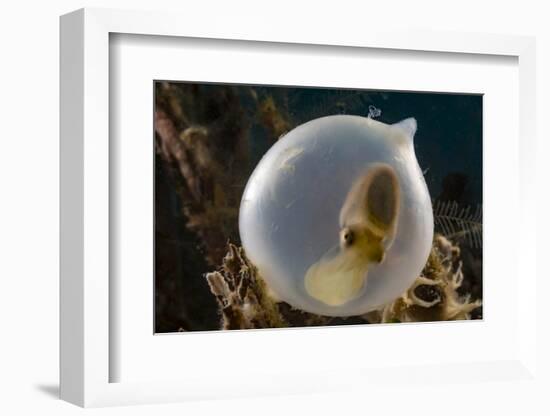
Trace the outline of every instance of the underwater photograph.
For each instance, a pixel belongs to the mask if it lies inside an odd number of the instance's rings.
[[[483,286],[482,281],[483,95],[473,94],[183,82],[154,80],[154,295],[155,333],[198,331],[475,320],[482,319]]]

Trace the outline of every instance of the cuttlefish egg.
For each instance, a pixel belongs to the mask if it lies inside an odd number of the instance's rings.
[[[239,216],[239,228],[242,244],[249,258],[255,265],[276,298],[304,311],[329,316],[347,316],[363,314],[379,308],[404,294],[421,272],[430,252],[433,235],[433,216],[430,196],[414,152],[413,140],[417,122],[412,118],[390,125],[359,116],[337,115],[316,119],[296,127],[273,145],[260,161],[250,177],[242,198]]]

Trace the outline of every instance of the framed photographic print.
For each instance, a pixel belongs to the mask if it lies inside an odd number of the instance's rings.
[[[328,36],[318,24],[305,36],[296,26],[282,32],[274,26],[241,25],[244,36],[222,22],[208,29],[196,22],[181,27],[181,15],[88,9],[61,17],[61,397],[82,406],[148,403],[205,398],[368,390],[380,400],[431,383],[507,382],[511,390],[526,380],[536,387],[535,286],[537,275],[529,246],[536,228],[533,210],[535,189],[529,178],[534,167],[534,41],[530,38],[491,35],[380,31],[365,33],[351,30]]]

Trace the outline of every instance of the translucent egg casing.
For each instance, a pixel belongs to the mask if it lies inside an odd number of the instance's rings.
[[[296,127],[276,142],[263,157],[250,177],[242,198],[239,216],[239,228],[242,244],[248,256],[275,295],[295,308],[322,315],[335,316],[349,316],[362,314],[376,309],[397,298],[409,288],[423,269],[431,249],[433,234],[433,218],[431,202],[425,181],[414,152],[413,137],[416,130],[416,122],[412,117],[392,126],[360,116],[337,115],[316,119]],[[330,305],[312,296],[305,288],[305,276],[309,269],[327,254],[340,246],[341,221],[340,214],[350,190],[359,177],[380,163],[393,168],[398,181],[400,201],[397,214],[396,224],[382,261],[377,264],[370,264],[364,284],[353,298],[343,304]]]

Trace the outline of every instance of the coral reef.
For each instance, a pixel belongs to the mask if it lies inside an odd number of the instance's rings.
[[[337,318],[311,314],[294,309],[284,302],[278,302],[269,292],[268,288],[254,266],[246,256],[242,248],[230,244],[220,270],[205,274],[210,290],[217,300],[221,317],[221,329],[271,328],[350,324],[466,320],[471,318],[472,311],[482,305],[480,300],[471,301],[469,295],[460,295],[459,290],[463,281],[462,263],[460,259],[460,249],[443,236],[436,234],[428,261],[422,273],[413,284],[401,297],[379,309],[364,315],[345,318]]]

